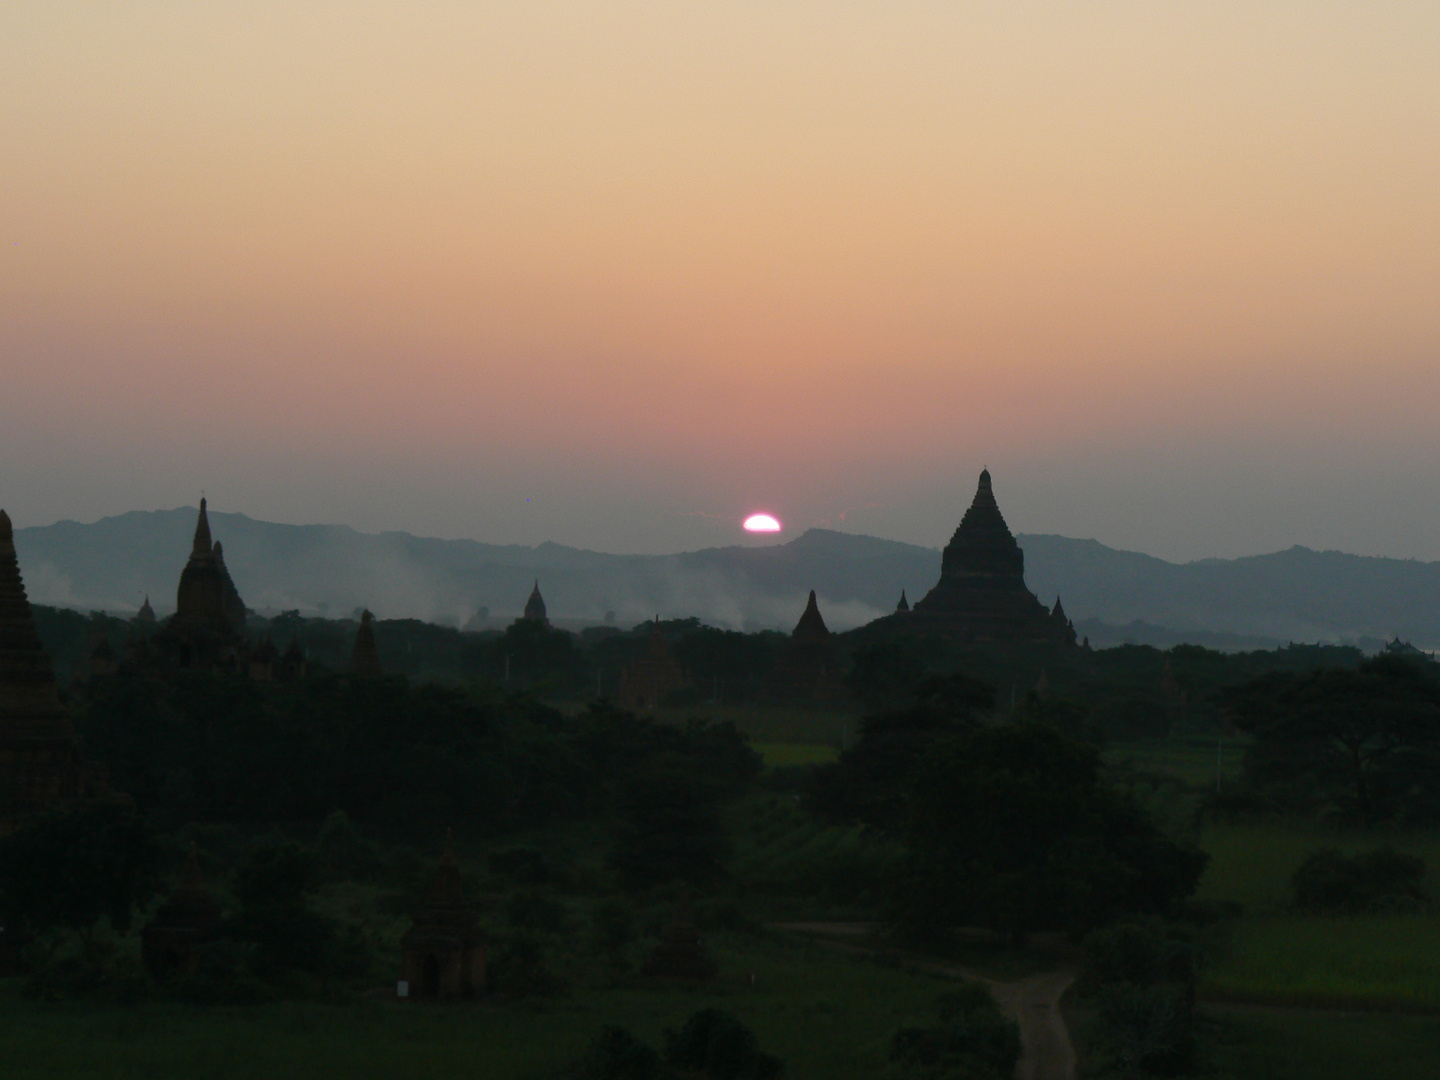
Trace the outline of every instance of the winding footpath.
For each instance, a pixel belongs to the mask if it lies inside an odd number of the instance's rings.
[[[908,967],[934,974],[980,982],[988,987],[1001,1010],[1019,1025],[1023,1053],[1016,1067],[1016,1080],[1076,1080],[1076,1057],[1060,1006],[1060,999],[1076,977],[1073,969],[1063,968],[1013,981],[1000,981],[966,968],[909,954],[897,954]],[[859,943],[874,930],[871,925],[855,923],[776,923],[772,928],[822,938],[846,950],[873,956],[885,952]]]

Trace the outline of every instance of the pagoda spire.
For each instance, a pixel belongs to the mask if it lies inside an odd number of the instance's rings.
[[[192,555],[209,555],[212,550],[212,543],[207,508],[207,499],[202,496],[192,547]]]
[[[362,612],[359,629],[352,649],[351,670],[354,675],[364,677],[380,676],[382,672],[374,635],[372,613],[367,609]]]
[[[810,590],[807,605],[800,619],[792,633],[792,639],[801,642],[816,642],[829,640],[830,633],[819,611],[815,590]]]

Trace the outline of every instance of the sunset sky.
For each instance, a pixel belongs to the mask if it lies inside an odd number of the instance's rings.
[[[739,522],[756,510],[777,514],[788,538],[813,525],[943,545],[987,464],[1012,529],[1084,537],[1177,560],[1307,546],[1440,560],[1440,6],[1433,3],[809,3],[757,2],[65,3],[10,0],[0,7],[0,502],[20,526],[198,502],[274,520],[648,553],[744,542]]]

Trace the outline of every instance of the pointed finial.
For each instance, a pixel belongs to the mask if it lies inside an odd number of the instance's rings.
[[[207,500],[202,496],[194,537],[192,554],[203,555],[209,555],[212,549],[210,528],[208,523]]]
[[[11,520],[5,510],[0,509],[0,545],[13,546],[13,529]]]

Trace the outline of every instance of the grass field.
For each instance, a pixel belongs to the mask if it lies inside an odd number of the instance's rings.
[[[1165,774],[1198,791],[1214,791],[1218,778],[1221,784],[1234,781],[1239,777],[1244,756],[1245,742],[1235,737],[1221,739],[1211,736],[1177,736],[1167,738],[1113,744],[1103,752],[1102,758],[1108,765],[1129,767],[1137,772]]]
[[[849,957],[819,943],[716,934],[711,945],[723,968],[717,984],[702,990],[635,988],[587,991],[540,1004],[421,1006],[388,1000],[349,1005],[286,1003],[244,1008],[195,1008],[151,1002],[122,1008],[80,1004],[41,1005],[19,998],[17,980],[0,983],[0,1075],[9,1080],[50,1080],[55,1077],[249,1080],[424,1077],[508,1078],[549,1076],[581,1052],[603,1023],[617,1023],[657,1046],[664,1028],[679,1026],[692,1011],[713,1006],[733,1012],[757,1033],[762,1048],[783,1058],[790,1080],[859,1080],[879,1073],[890,1033],[906,1023],[930,1020],[936,998],[954,986],[950,981]]]
[[[753,747],[761,756],[766,766],[774,767],[789,766],[798,766],[827,763],[836,760],[839,754],[838,747],[830,745],[776,743],[751,743]]]
[[[1346,1008],[1393,1008],[1440,1013],[1440,918],[1415,916],[1343,918],[1291,917],[1242,919],[1233,929],[1229,950],[1206,971],[1201,991],[1209,998]]]
[[[858,735],[860,714],[856,711],[776,706],[704,706],[663,710],[657,714],[662,720],[681,722],[693,717],[734,723],[739,731],[754,744],[831,746],[838,750],[854,743]]]
[[[1386,1014],[1207,1005],[1203,1012],[1221,1024],[1211,1052],[1215,1076],[1272,1080],[1415,1080],[1440,1073],[1440,1018]]]

